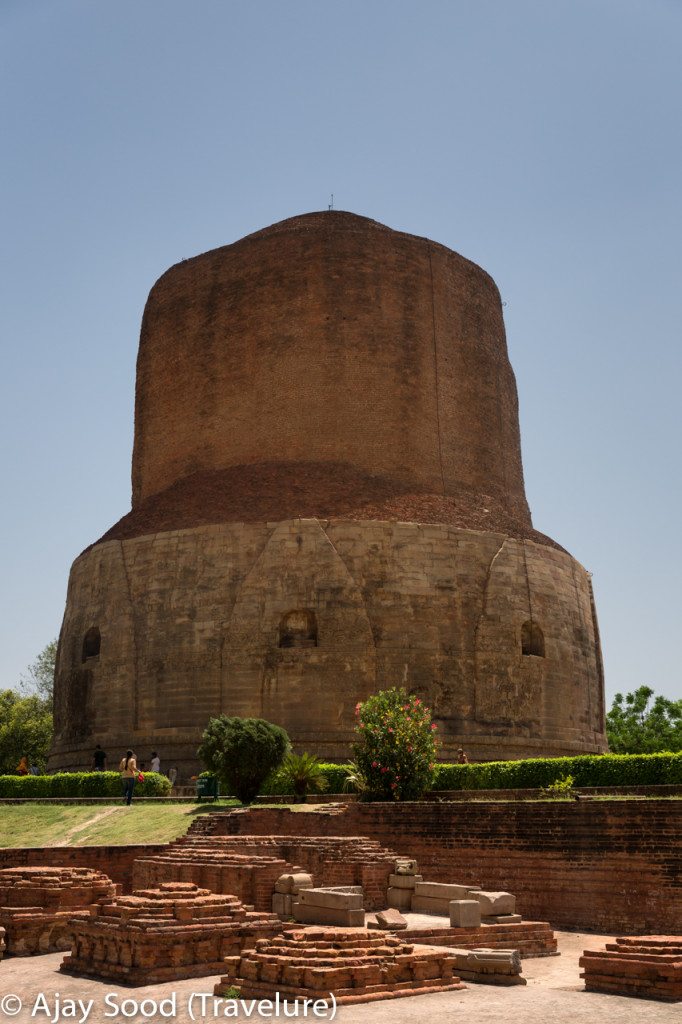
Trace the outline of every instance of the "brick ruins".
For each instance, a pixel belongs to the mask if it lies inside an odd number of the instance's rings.
[[[42,954],[70,948],[74,923],[79,918],[87,919],[94,904],[102,897],[113,898],[118,889],[108,877],[101,872],[82,867],[36,867],[8,868],[0,870],[0,924],[6,930],[6,954],[16,956]]]
[[[245,897],[259,909],[269,909],[275,882],[280,875],[297,867],[308,872],[314,877],[316,885],[359,885],[363,888],[366,910],[385,907],[389,876],[393,869],[395,854],[375,841],[361,836],[320,836],[274,835],[202,836],[200,830],[202,826],[198,821],[197,830],[171,844],[164,853],[136,861],[134,869],[134,887],[138,887],[162,880],[192,880],[224,892],[226,885],[241,886]]]
[[[184,776],[196,769],[196,744],[210,716],[223,712],[272,720],[287,728],[296,748],[343,761],[349,754],[355,702],[400,680],[433,708],[443,741],[442,756],[449,759],[462,744],[476,760],[605,750],[602,664],[590,574],[557,544],[533,529],[524,491],[515,382],[507,351],[499,292],[485,271],[443,246],[348,213],[332,211],[293,218],[171,268],[152,288],[143,318],[137,369],[132,512],[73,563],[57,661],[52,769],[89,765],[94,740],[110,751],[157,745]]]
[[[260,938],[277,934],[283,925],[275,915],[246,911],[241,901],[234,896],[212,893],[191,883],[164,883],[157,889],[141,890],[132,895],[103,901],[92,910],[92,917],[73,921],[74,943],[72,953],[63,962],[61,970],[70,973],[110,979],[120,983],[139,985],[221,973],[225,957],[238,956],[242,950],[250,948]]]
[[[323,930],[308,929],[290,931],[280,937],[257,942],[254,950],[226,959],[226,975],[216,987],[215,994],[222,995],[232,986],[239,986],[241,998],[271,998],[279,991],[281,1000],[329,998],[331,992],[339,1004],[363,1003],[380,999],[461,989],[465,987],[454,973],[455,957],[447,951],[406,942],[404,937],[380,936],[364,930]]]
[[[580,960],[586,990],[672,1002],[682,1001],[682,935],[676,936],[648,936],[618,938],[615,943],[608,943],[604,950],[586,950]]]

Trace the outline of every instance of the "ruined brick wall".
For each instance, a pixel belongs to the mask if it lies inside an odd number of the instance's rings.
[[[55,693],[55,743],[50,768],[88,765],[95,741],[115,760],[131,743],[143,760],[157,747],[165,769],[174,764],[187,774],[196,769],[196,746],[210,716],[221,712],[262,717],[285,726],[297,749],[345,760],[353,740],[354,705],[377,689],[404,684],[431,705],[444,742],[442,757],[452,758],[461,743],[475,759],[604,750],[602,680],[589,577],[566,552],[530,541],[437,525],[306,520],[272,524],[229,524],[102,543],[82,555],[73,566],[60,644]],[[282,617],[296,608],[311,608],[317,619],[317,645],[300,649],[277,646]],[[544,630],[545,657],[522,655],[521,625],[531,619]],[[94,625],[101,631],[100,655],[82,660],[83,636]],[[74,678],[84,682],[74,699]]]
[[[590,930],[607,934],[644,934],[654,932],[680,934],[682,927],[682,801],[653,799],[640,801],[538,802],[458,804],[349,804],[340,812],[293,813],[283,808],[253,808],[246,814],[223,814],[210,817],[217,832],[277,834],[290,831],[295,826],[300,835],[365,835],[418,860],[420,871],[428,880],[479,884],[494,891],[509,891],[517,895],[517,908],[526,919],[549,920],[554,927]]]
[[[141,844],[128,846],[52,847],[32,847],[0,848],[0,868],[35,866],[85,867],[104,872],[114,882],[121,885],[124,893],[132,892],[133,867],[134,861],[140,857],[155,855],[166,849],[164,845]]]
[[[135,451],[133,461],[133,505],[194,472],[269,462],[343,463],[376,475],[406,481],[435,495],[463,490],[496,497],[521,520],[529,521],[522,476],[516,388],[507,353],[499,294],[493,280],[479,267],[443,246],[348,213],[330,212],[294,217],[234,243],[180,263],[166,272],[152,289],[144,314],[137,368]]]

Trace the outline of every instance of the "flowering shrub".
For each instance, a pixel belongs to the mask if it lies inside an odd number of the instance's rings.
[[[368,799],[401,800],[419,798],[431,787],[435,765],[437,741],[435,736],[436,726],[431,720],[431,712],[418,697],[410,695],[403,689],[394,688],[374,695],[356,706],[356,732],[358,740],[354,747],[356,762],[367,784]]]

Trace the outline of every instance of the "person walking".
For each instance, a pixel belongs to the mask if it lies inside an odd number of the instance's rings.
[[[156,773],[160,773],[161,769],[161,764],[160,759],[158,753],[154,751],[151,756],[151,771]]]
[[[136,757],[132,750],[128,749],[125,757],[121,759],[119,770],[121,774],[124,789],[123,794],[125,803],[129,806],[132,800],[135,782],[138,772]]]
[[[92,767],[93,771],[105,771],[107,764],[107,757],[106,752],[102,750],[100,744],[97,744],[93,754]]]

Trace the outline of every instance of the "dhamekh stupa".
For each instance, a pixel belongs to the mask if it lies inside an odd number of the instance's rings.
[[[500,297],[495,283],[482,269],[444,246],[350,213],[330,211],[297,216],[172,267],[154,284],[144,312],[137,365],[131,511],[73,562],[60,641],[55,686],[55,739],[49,769],[89,765],[95,742],[114,756],[132,746],[144,760],[153,748],[184,777],[197,769],[196,748],[209,717],[219,714],[262,717],[286,727],[296,750],[339,761],[350,757],[356,703],[377,690],[403,685],[431,705],[443,744],[440,757],[451,760],[460,745],[479,760],[605,751],[603,669],[590,574],[557,543],[534,530],[524,491],[515,378],[508,358]]]

